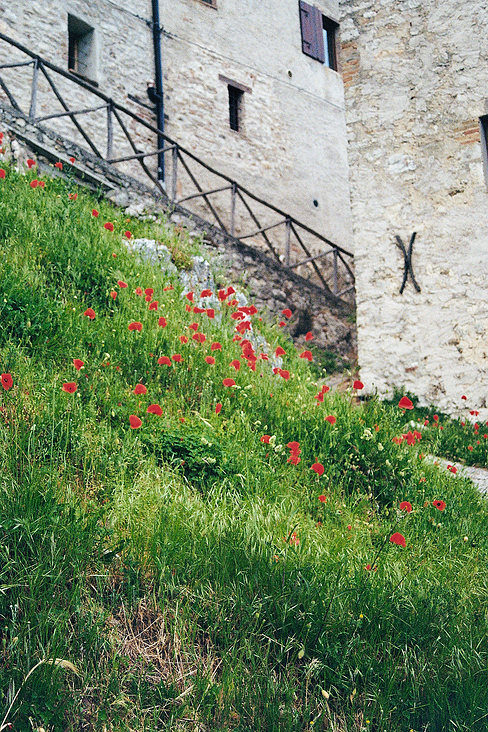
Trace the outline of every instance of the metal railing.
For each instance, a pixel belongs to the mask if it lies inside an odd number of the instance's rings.
[[[10,107],[33,126],[48,122],[70,123],[72,132],[98,158],[114,166],[122,166],[127,171],[127,164],[138,163],[139,169],[173,205],[196,203],[198,215],[206,219],[209,212],[222,232],[240,241],[251,240],[251,246],[269,251],[281,265],[319,284],[327,293],[339,298],[354,291],[353,255],[292,216],[257,196],[226,175],[214,169],[142,117],[108,97],[88,82],[56,66],[0,32],[0,59],[8,59],[0,65],[0,94],[8,99]],[[160,181],[150,161],[163,153],[169,186]],[[40,107],[51,111],[54,100],[53,94],[62,111],[39,114]],[[165,140],[164,148],[151,149],[158,137]],[[79,119],[87,115],[90,131]],[[100,151],[100,139],[105,145],[105,156]],[[25,107],[24,111],[17,97],[20,93]],[[7,85],[6,72],[12,76]],[[25,75],[32,68],[32,76]]]

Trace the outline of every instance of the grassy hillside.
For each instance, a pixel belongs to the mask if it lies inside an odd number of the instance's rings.
[[[22,175],[7,167],[0,181],[0,443],[0,729],[182,731],[241,732],[488,730],[487,612],[488,506],[470,483],[425,461],[421,455],[439,444],[437,431],[428,448],[410,409],[359,401],[360,384],[339,396],[312,372],[307,351],[298,352],[279,326],[251,307],[239,310],[230,281],[217,293],[183,293],[178,282],[128,252],[125,232],[166,241],[180,264],[189,256],[181,236],[169,240],[165,228],[132,219],[70,183],[48,177],[40,187],[35,168]]]

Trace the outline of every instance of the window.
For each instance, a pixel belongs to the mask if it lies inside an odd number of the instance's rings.
[[[238,132],[240,128],[243,91],[231,85],[228,85],[229,111],[229,124],[231,129]]]
[[[221,75],[219,75],[219,80],[220,80],[227,84],[228,94],[229,122],[230,129],[237,132],[242,130],[242,125],[244,106],[244,93],[252,93],[252,89],[246,86]]]
[[[319,61],[334,70],[337,70],[336,35],[339,25],[333,20],[323,15],[318,8],[312,6],[302,0],[299,1],[302,44],[302,49],[303,53]]]
[[[486,185],[488,186],[488,115],[483,115],[485,116],[480,117],[480,123],[482,159],[484,173]]]
[[[217,3],[216,0],[201,0],[199,1],[207,5],[215,8],[217,7]]]
[[[97,84],[94,80],[96,76],[96,61],[95,46],[94,29],[86,23],[72,15],[68,15],[68,69],[73,73],[88,81],[93,84]]]

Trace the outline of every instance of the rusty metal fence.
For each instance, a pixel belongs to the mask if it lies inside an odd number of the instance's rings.
[[[220,173],[162,132],[143,116],[119,104],[89,83],[47,61],[0,32],[0,101],[31,126],[41,126],[48,122],[51,130],[67,137],[121,172],[152,183],[171,204],[184,204],[186,209],[215,224],[226,234],[269,253],[283,266],[312,281],[337,298],[352,300],[354,295],[353,255],[292,216],[260,198],[226,175]],[[164,155],[166,184],[157,178],[156,166],[159,153]],[[154,149],[158,137],[166,142],[162,148]]]

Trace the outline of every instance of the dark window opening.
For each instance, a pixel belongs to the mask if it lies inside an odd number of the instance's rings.
[[[337,71],[336,37],[337,30],[339,26],[336,22],[322,15],[322,17],[324,48],[324,63],[330,68]]]
[[[484,172],[485,182],[488,187],[488,115],[483,115],[485,116],[480,117],[480,130],[483,170]]]
[[[68,70],[93,84],[97,84],[94,80],[96,76],[94,29],[83,21],[71,15],[68,15]]]
[[[323,15],[318,8],[312,6],[302,0],[300,0],[299,6],[300,10],[300,18],[302,45],[302,49],[303,53],[324,64],[333,70],[337,70],[337,50],[336,37],[339,26],[337,22]]]
[[[236,131],[240,130],[242,119],[242,105],[243,91],[233,86],[228,85],[229,111],[229,121],[230,129]]]
[[[217,7],[216,2],[216,0],[201,0],[204,4],[209,5],[212,7],[216,8]]]

